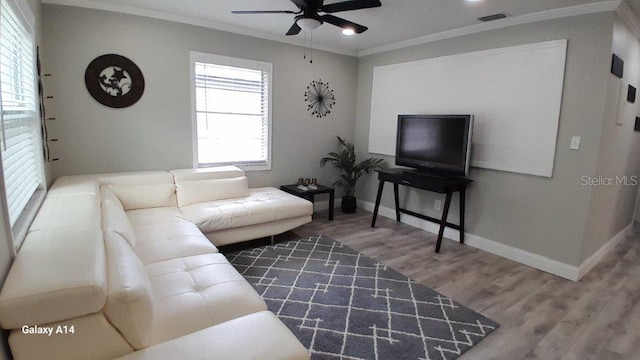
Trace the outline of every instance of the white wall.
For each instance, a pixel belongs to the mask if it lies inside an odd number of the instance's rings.
[[[61,139],[52,150],[60,160],[53,164],[54,176],[91,173],[142,170],[164,170],[192,167],[192,144],[189,52],[197,51],[273,63],[273,138],[272,171],[248,173],[251,187],[295,182],[298,177],[317,177],[322,183],[330,183],[335,173],[329,168],[319,168],[319,160],[326,152],[335,148],[335,135],[353,139],[354,128],[357,58],[314,50],[313,65],[303,59],[303,48],[200,27],[117,13],[63,6],[45,5],[43,29],[44,39],[43,66],[52,75],[44,87],[55,96],[47,112],[58,119],[50,125],[51,136]],[[128,57],[138,65],[145,77],[146,87],[144,95],[138,103],[126,109],[112,109],[99,104],[88,93],[84,84],[85,68],[96,56],[114,53]],[[313,119],[307,111],[303,94],[309,82],[322,78],[335,90],[336,104],[328,118]]]
[[[568,38],[568,47],[564,88],[553,177],[548,179],[532,176],[473,168],[469,176],[475,180],[470,187],[467,200],[467,232],[518,249],[577,267],[582,261],[581,251],[586,227],[591,188],[580,186],[581,176],[595,174],[606,96],[606,80],[608,76],[614,13],[592,14],[522,25],[450,39],[364,57],[360,60],[356,132],[356,146],[365,150],[368,141],[373,67],[410,61],[517,45]],[[409,209],[437,217],[440,213],[433,210],[434,199],[440,195],[409,190],[401,193],[401,198]],[[371,176],[359,187],[360,197],[366,201],[374,203],[377,185],[376,176]],[[570,137],[582,136],[581,151],[569,151]],[[384,192],[382,205],[393,209],[392,191],[388,189]],[[458,219],[457,197],[455,197],[449,217],[456,223]],[[393,158],[388,157],[389,162],[393,165]]]

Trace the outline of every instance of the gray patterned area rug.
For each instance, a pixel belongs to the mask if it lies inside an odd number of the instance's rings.
[[[499,324],[477,313],[328,237],[319,236],[225,254],[230,262],[254,287],[265,300],[270,310],[278,316],[310,351],[313,359],[455,359],[497,328]]]

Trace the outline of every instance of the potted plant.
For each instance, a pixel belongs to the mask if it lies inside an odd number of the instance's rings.
[[[329,163],[339,170],[340,174],[340,179],[336,181],[333,185],[343,188],[344,192],[341,207],[343,212],[348,213],[354,213],[356,209],[356,203],[355,190],[356,184],[359,179],[364,173],[368,173],[374,169],[380,168],[384,161],[378,158],[372,157],[358,163],[356,157],[354,145],[337,136],[341,149],[337,152],[329,152],[326,157],[323,157],[320,162],[321,167]]]

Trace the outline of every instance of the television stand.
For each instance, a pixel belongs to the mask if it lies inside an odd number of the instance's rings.
[[[464,245],[464,228],[465,198],[466,186],[474,180],[463,177],[440,177],[399,168],[375,170],[378,172],[379,185],[372,219],[371,228],[375,227],[378,212],[381,198],[385,182],[391,182],[394,186],[394,193],[396,216],[396,221],[400,222],[400,214],[402,213],[440,224],[435,251],[439,253],[444,232],[446,226],[460,231],[460,243]],[[441,218],[438,219],[414,212],[406,209],[400,208],[398,190],[399,185],[407,186],[437,193],[446,194],[445,202]],[[453,193],[457,191],[460,193],[460,205],[459,209],[460,219],[460,224],[458,225],[446,222]]]
[[[422,171],[413,169],[404,169],[404,172],[410,175],[414,175],[428,177],[439,179],[444,179],[449,178],[452,176],[450,175],[446,175],[441,173],[433,172]]]

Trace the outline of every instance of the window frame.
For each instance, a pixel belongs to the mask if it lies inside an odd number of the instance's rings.
[[[272,158],[272,138],[273,86],[273,67],[272,63],[258,61],[193,51],[190,52],[191,100],[192,124],[192,142],[193,168],[202,168],[229,165],[234,165],[246,171],[264,171],[271,170]],[[200,164],[198,160],[197,108],[196,105],[196,70],[195,66],[196,62],[207,63],[217,65],[235,67],[261,71],[266,73],[267,77],[267,89],[268,93],[267,98],[268,107],[267,114],[267,156],[265,164],[249,164],[244,162],[234,161],[212,164]]]
[[[46,175],[44,167],[44,159],[41,151],[43,143],[42,135],[40,127],[41,117],[38,99],[38,78],[36,53],[37,41],[35,30],[35,18],[28,3],[24,0],[1,0],[13,11],[16,19],[23,28],[30,41],[32,49],[32,71],[31,75],[33,79],[33,102],[34,122],[33,126],[35,164],[38,178],[38,186],[12,225],[9,217],[8,198],[9,194],[6,193],[6,185],[4,177],[4,169],[0,168],[0,183],[2,194],[0,201],[0,206],[2,206],[4,221],[7,227],[8,232],[11,236],[10,247],[13,251],[11,255],[14,256],[20,248],[26,236],[27,231],[46,195]],[[5,121],[0,118],[0,122]],[[5,124],[0,124],[3,128]],[[0,162],[2,157],[0,153]]]

